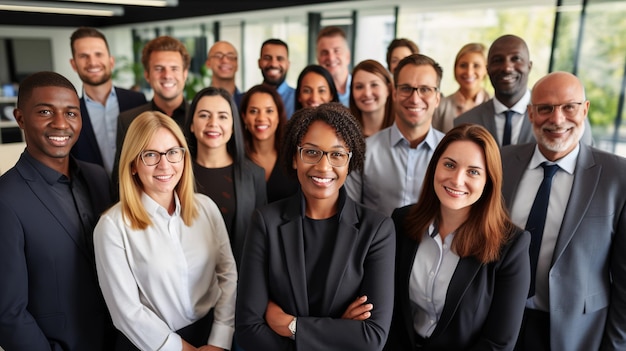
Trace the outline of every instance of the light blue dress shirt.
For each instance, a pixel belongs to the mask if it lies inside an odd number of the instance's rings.
[[[287,119],[290,119],[294,112],[295,108],[295,89],[289,86],[285,80],[277,88],[278,95],[280,95],[283,102]]]
[[[344,106],[349,107],[349,102],[351,86],[352,76],[353,75],[349,74],[348,77],[346,84],[346,89],[344,93],[342,94],[338,92],[339,98],[339,102],[343,104]]]
[[[116,149],[117,120],[120,112],[117,95],[114,87],[113,87],[104,105],[92,99],[83,91],[85,103],[97,142],[100,153],[102,157],[104,167],[108,174],[112,173]]]
[[[445,135],[431,127],[424,140],[416,148],[412,148],[395,124],[371,136],[366,139],[366,153],[363,173],[357,172],[351,172],[345,184],[348,195],[355,201],[390,216],[394,209],[417,202],[428,164],[436,147]]]

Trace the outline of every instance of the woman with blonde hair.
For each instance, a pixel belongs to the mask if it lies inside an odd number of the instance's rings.
[[[530,263],[529,254],[530,234],[515,226],[510,219],[501,195],[502,171],[499,146],[489,132],[482,126],[465,124],[450,130],[438,145],[429,163],[418,203],[394,210],[392,217],[396,226],[396,246],[395,301],[392,325],[386,350],[513,350],[520,329],[530,282]]]
[[[484,88],[484,82],[487,74],[486,65],[486,47],[480,43],[470,43],[463,46],[458,53],[455,59],[454,68],[454,75],[455,79],[459,84],[459,89],[453,94],[445,97],[441,101],[433,116],[432,123],[433,127],[445,133],[453,128],[454,118],[488,100],[490,97],[488,93]]]
[[[365,60],[356,65],[352,72],[351,92],[349,100],[349,104],[350,110],[359,122],[364,136],[367,137],[393,124],[395,115],[392,98],[392,92],[393,78],[385,68],[378,62],[374,60]]]
[[[174,120],[160,112],[148,111],[139,115],[130,125],[121,150],[119,174],[120,201],[102,215],[94,231],[94,241],[97,271],[100,285],[114,324],[121,332],[114,350],[215,350],[230,349],[234,330],[234,315],[237,273],[224,221],[215,203],[204,195],[194,193],[194,179],[192,165],[184,135]]]

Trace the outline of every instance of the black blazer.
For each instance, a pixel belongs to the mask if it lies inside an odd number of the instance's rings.
[[[270,204],[255,211],[246,239],[239,280],[235,322],[237,343],[247,351],[269,350],[273,351],[282,350],[381,350],[387,338],[393,303],[394,230],[390,219],[374,211],[357,204],[346,196],[345,189],[341,188],[338,232],[322,299],[324,312],[322,316],[309,316],[303,235],[304,199],[300,192],[293,196]],[[264,315],[269,300],[276,302],[285,312],[298,317],[295,341],[278,335],[265,322]],[[340,319],[349,304],[361,295],[367,295],[368,301],[373,304],[372,316],[364,322]]]
[[[71,151],[71,155],[80,160],[98,164],[103,166],[103,162],[101,154],[89,115],[87,110],[84,96],[80,98],[80,105],[82,120],[82,128],[78,139]],[[120,113],[135,107],[147,103],[143,93],[137,92],[116,87],[114,87],[118,101]],[[101,133],[104,131],[97,131]]]
[[[414,330],[411,303],[409,299],[409,279],[419,243],[408,237],[405,221],[412,204],[395,210],[392,217],[396,226],[397,251],[396,258],[395,291],[395,304],[391,331],[385,350],[512,350],[517,340],[527,297],[530,280],[530,265],[528,252],[530,241],[529,233],[518,229],[502,249],[501,258],[496,262],[485,265],[472,257],[461,258],[453,275],[446,296],[445,306],[435,329],[422,348],[415,348],[417,335]]]
[[[0,344],[6,351],[17,350],[106,350],[104,343],[112,341],[105,333],[114,330],[98,285],[93,252],[85,237],[68,226],[67,214],[51,191],[49,185],[22,154],[16,165],[0,178],[0,222],[2,226],[0,238],[0,266],[2,270],[2,287],[0,291]],[[101,166],[84,162],[77,162],[86,179],[90,197],[95,213],[99,216],[111,203],[108,175]]]

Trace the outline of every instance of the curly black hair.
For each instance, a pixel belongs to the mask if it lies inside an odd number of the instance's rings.
[[[281,152],[283,165],[290,176],[296,177],[298,172],[292,167],[294,158],[297,153],[297,148],[313,122],[317,121],[321,121],[334,128],[339,138],[344,141],[348,149],[352,154],[349,166],[348,172],[357,171],[362,171],[365,157],[365,140],[362,134],[360,126],[356,119],[351,113],[349,109],[340,103],[330,102],[319,106],[315,108],[304,108],[296,111],[287,124],[281,149]]]

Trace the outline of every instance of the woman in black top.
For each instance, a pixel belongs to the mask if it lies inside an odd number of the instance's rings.
[[[252,211],[267,202],[263,170],[245,157],[241,123],[237,109],[229,93],[221,88],[209,87],[199,91],[191,103],[185,128],[192,157],[198,192],[206,194],[219,206],[231,239],[231,246],[238,266],[239,265],[245,234]]]

